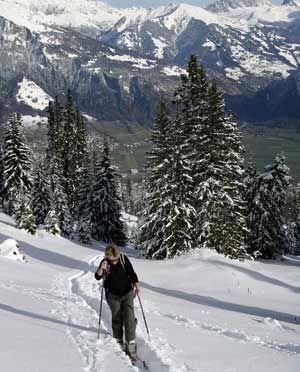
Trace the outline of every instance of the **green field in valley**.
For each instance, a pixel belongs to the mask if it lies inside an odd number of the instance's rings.
[[[300,182],[300,130],[289,128],[276,128],[248,125],[242,126],[243,140],[246,152],[245,153],[245,157],[246,161],[252,161],[257,165],[258,170],[262,171],[266,165],[271,164],[278,153],[284,153],[287,159],[287,164],[291,170],[291,175],[294,179],[295,182]]]
[[[245,149],[245,161],[253,161],[256,165],[259,171],[263,170],[265,166],[273,162],[276,154],[283,152],[287,158],[287,163],[291,170],[291,174],[295,182],[300,182],[300,130],[285,128],[273,128],[265,126],[256,126],[247,124],[241,127]],[[126,173],[133,169],[137,169],[141,170],[144,164],[146,154],[151,148],[151,144],[143,142],[132,145],[121,144],[112,151],[113,162],[118,166],[121,173]]]

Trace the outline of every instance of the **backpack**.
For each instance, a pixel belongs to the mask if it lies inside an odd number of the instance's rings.
[[[124,270],[126,271],[125,262],[124,254],[122,253],[120,253],[120,261]]]

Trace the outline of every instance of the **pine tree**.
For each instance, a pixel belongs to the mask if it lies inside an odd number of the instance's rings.
[[[224,101],[223,96],[217,87],[214,81],[210,87],[208,99],[209,99],[208,118],[209,131],[207,131],[207,138],[205,142],[206,152],[205,156],[202,160],[202,164],[205,168],[199,187],[197,194],[202,204],[199,222],[201,234],[200,235],[200,243],[205,247],[216,250],[216,251],[232,258],[244,259],[246,255],[244,240],[246,229],[244,204],[241,197],[242,185],[240,181],[242,173],[242,168],[243,160],[241,155],[242,149],[240,135],[232,115],[226,114],[224,110]]]
[[[57,136],[55,118],[55,114],[54,110],[55,110],[51,101],[50,100],[47,111],[48,115],[48,119],[47,124],[48,128],[47,137],[47,144],[48,144],[46,152],[46,156],[47,162],[51,161],[52,157],[57,154],[56,153],[56,148],[55,144]],[[57,101],[57,96],[56,98],[56,103]]]
[[[123,184],[122,182],[121,187],[121,195],[122,203],[124,211],[128,213],[129,214],[135,215],[136,211],[135,205],[134,204],[133,187],[133,183],[131,178],[129,176],[126,181],[127,182]]]
[[[148,257],[152,257],[159,251],[164,239],[164,227],[162,222],[165,211],[164,208],[164,196],[162,193],[165,189],[167,184],[168,172],[170,165],[170,151],[171,149],[169,137],[171,121],[169,109],[166,104],[165,100],[161,100],[157,113],[153,128],[152,137],[152,150],[147,156],[147,162],[146,166],[147,172],[146,192],[145,196],[146,200],[146,207],[142,215],[139,238],[139,242],[141,249],[145,251]]]
[[[288,194],[287,205],[286,209],[287,213],[285,215],[286,225],[286,234],[288,241],[287,253],[295,255],[300,255],[300,191],[292,189]]]
[[[69,209],[73,215],[75,214],[78,191],[77,189],[78,173],[77,135],[76,130],[76,115],[74,111],[72,97],[71,92],[72,91],[68,90],[66,106],[63,113],[64,115],[63,148],[62,149],[63,171],[64,182],[65,181],[64,187],[67,198]]]
[[[249,163],[243,175],[243,200],[245,201],[246,209],[246,218],[247,232],[245,241],[247,253],[254,258],[259,257],[260,254],[255,243],[258,235],[258,227],[260,215],[260,212],[255,202],[257,191],[259,184],[259,175],[253,163]]]
[[[121,246],[125,244],[126,238],[123,224],[121,220],[121,206],[120,199],[117,193],[116,184],[116,171],[111,165],[111,161],[109,155],[109,146],[107,140],[105,140],[103,149],[102,160],[98,163],[96,167],[95,182],[93,192],[93,215],[92,219],[93,229],[92,233],[94,238],[97,240],[102,240],[106,242],[113,242]]]
[[[24,194],[29,193],[32,185],[31,168],[31,153],[27,145],[26,145],[24,136],[21,130],[21,126],[22,124],[20,115],[14,113],[10,115],[9,120],[4,138],[4,143],[3,168],[4,182],[2,190],[2,196],[5,208],[8,213],[12,214],[14,210],[14,204],[16,195],[22,191]]]
[[[184,156],[189,163],[190,177],[186,181],[190,183],[190,187],[194,189],[194,198],[193,205],[197,212],[200,213],[201,205],[201,197],[198,195],[199,191],[198,185],[203,181],[203,175],[205,170],[205,166],[202,161],[207,151],[206,146],[208,122],[208,91],[209,85],[206,75],[202,66],[198,64],[197,56],[191,55],[188,65],[188,76],[183,75],[181,79],[181,85],[177,90],[175,94],[175,102],[180,109],[184,124],[184,128],[182,133],[184,144],[182,151],[184,151]],[[200,227],[197,221],[193,221],[193,226],[192,232],[195,246],[201,232]]]
[[[285,250],[285,234],[283,228],[284,223],[283,216],[287,198],[287,192],[289,184],[289,169],[286,164],[286,160],[284,155],[277,155],[274,162],[271,166],[266,167],[265,172],[259,176],[257,192],[255,198],[255,203],[257,207],[259,217],[258,224],[256,228],[257,232],[257,238],[253,243],[251,250],[260,252],[261,257],[264,258],[270,259],[275,257]]]
[[[57,216],[56,212],[54,208],[51,208],[47,214],[46,218],[45,219],[45,230],[54,235],[57,235],[61,233],[59,226],[59,220]]]
[[[4,184],[4,169],[3,156],[3,152],[1,144],[0,147],[0,208],[2,205],[2,192]]]
[[[75,198],[75,203],[77,207],[79,240],[86,244],[90,242],[92,234],[92,211],[93,205],[92,188],[93,180],[90,169],[90,162],[87,142],[87,134],[84,120],[79,109],[77,109],[76,116],[76,122],[77,128],[76,132],[77,152],[77,173],[78,175],[75,187],[77,194]]]
[[[62,172],[59,166],[59,161],[56,161],[54,157],[51,162],[49,166],[49,179],[51,194],[51,210],[54,210],[59,224],[59,228],[62,234],[68,237],[72,237],[73,227],[73,220],[69,208],[67,199],[62,183],[64,179],[62,175]]]
[[[80,178],[79,204],[78,213],[78,229],[79,237],[80,241],[86,244],[90,242],[92,234],[93,202],[91,186],[92,186],[92,180],[91,175],[88,169],[87,165],[82,168]]]
[[[34,215],[31,209],[29,199],[27,195],[21,191],[18,195],[17,200],[17,202],[15,210],[15,218],[19,228],[24,230],[34,235],[36,231],[37,226],[36,225],[36,220]]]
[[[90,177],[89,172],[89,156],[88,147],[87,134],[85,122],[83,117],[79,109],[77,109],[76,114],[76,156],[74,159],[76,176],[74,180],[74,210],[73,214],[78,216],[80,205],[83,202],[82,197],[82,184],[81,178],[86,176]],[[91,179],[88,180],[91,182]]]
[[[43,224],[51,206],[51,193],[49,181],[47,176],[44,171],[45,165],[44,163],[39,163],[36,168],[33,180],[33,184],[31,194],[31,205],[33,213],[36,219],[36,222],[38,225]]]
[[[163,240],[161,246],[154,252],[148,249],[145,254],[150,258],[170,258],[188,252],[192,249],[193,237],[192,233],[193,229],[192,221],[195,221],[195,210],[193,206],[193,197],[190,179],[190,173],[189,162],[185,156],[183,137],[184,123],[179,111],[177,110],[176,118],[170,129],[170,139],[171,149],[168,173],[166,174],[167,178],[164,189],[160,191],[164,201],[162,205],[163,213],[160,213],[163,236]]]

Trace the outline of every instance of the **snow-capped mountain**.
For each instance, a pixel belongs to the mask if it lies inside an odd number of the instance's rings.
[[[260,93],[271,90],[277,80],[287,81],[294,80],[295,84],[286,84],[294,87],[296,97],[298,94],[298,71],[300,63],[300,0],[285,0],[282,5],[275,5],[266,0],[220,0],[205,8],[184,4],[171,4],[153,9],[136,8],[116,9],[99,0],[67,0],[63,2],[56,0],[0,0],[0,117],[12,109],[18,109],[28,116],[43,112],[48,97],[53,97],[71,87],[76,101],[87,115],[101,121],[113,121],[151,123],[159,94],[170,93],[177,82],[178,76],[185,71],[187,61],[191,53],[197,54],[208,73],[216,77],[227,95],[234,111],[251,121],[251,111],[246,106],[253,99],[260,97]]]
[[[300,1],[298,0],[284,0],[282,4],[283,5],[298,7],[300,7]]]
[[[95,32],[112,27],[116,22],[125,15],[128,16],[144,13],[145,9],[141,8],[121,9],[114,8],[99,0],[45,0],[41,1],[37,0],[0,0],[0,15],[22,26],[27,27],[32,31],[36,31],[41,32],[53,25],[76,28],[88,32]]]
[[[250,8],[255,7],[270,6],[272,5],[271,1],[265,0],[217,0],[217,1],[207,6],[206,9],[210,11],[217,12],[228,12],[233,9],[240,8]]]
[[[174,62],[184,66],[190,54],[195,53],[199,55],[204,66],[224,74],[230,79],[241,81],[244,76],[252,75],[261,77],[263,75],[268,76],[281,75],[284,79],[298,66],[300,54],[297,32],[290,32],[290,28],[300,21],[300,12],[296,13],[287,6],[274,6],[266,0],[242,1],[224,1],[214,4],[220,8],[220,4],[227,5],[226,12],[216,14],[202,8],[184,4],[178,5],[171,5],[159,11],[150,11],[142,17],[138,17],[133,21],[125,16],[108,31],[101,35],[100,40],[120,48],[137,51],[141,54],[149,57]],[[281,28],[276,24],[280,22]]]

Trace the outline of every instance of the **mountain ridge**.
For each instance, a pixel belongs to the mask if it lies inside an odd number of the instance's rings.
[[[256,102],[261,92],[266,92],[277,104],[281,98],[273,96],[274,82],[279,81],[292,87],[294,95],[299,94],[294,84],[288,84],[288,78],[295,74],[300,64],[300,12],[294,11],[298,4],[273,5],[263,0],[218,1],[223,4],[245,4],[226,12],[216,13],[203,8],[185,4],[171,4],[153,9],[138,8],[122,9],[113,8],[100,1],[67,0],[63,5],[57,0],[40,3],[36,0],[0,0],[0,120],[4,118],[9,110],[20,110],[26,115],[43,114],[43,110],[36,110],[31,103],[38,98],[19,100],[21,86],[36,92],[35,83],[43,92],[42,96],[55,96],[71,87],[75,101],[89,117],[101,122],[139,123],[144,126],[149,126],[153,120],[156,103],[161,95],[170,95],[180,76],[185,70],[190,54],[196,54],[210,77],[215,77],[226,95],[236,97],[230,100],[242,119],[251,120],[251,110],[244,110],[244,102]],[[78,10],[82,10],[82,18],[78,17]],[[257,113],[256,118],[265,116]],[[280,114],[288,116],[288,111]],[[270,117],[275,116],[271,110]]]

